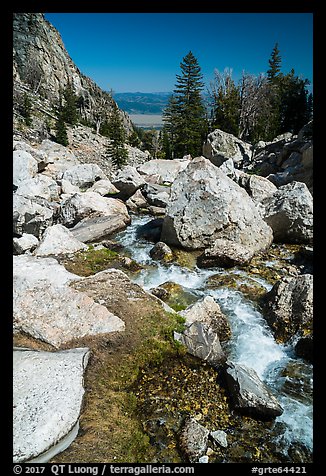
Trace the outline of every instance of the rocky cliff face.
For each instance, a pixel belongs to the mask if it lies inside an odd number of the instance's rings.
[[[80,111],[83,118],[91,122],[96,122],[100,115],[109,115],[112,107],[115,103],[109,94],[105,92],[93,81],[81,73],[70,57],[66,50],[59,32],[45,19],[43,13],[15,13],[13,21],[13,71],[14,85],[17,89],[23,84],[29,88],[32,93],[39,94],[51,103],[58,101],[60,88],[65,88],[68,82],[72,83],[79,100]],[[126,129],[131,132],[132,125],[128,115],[121,111]]]

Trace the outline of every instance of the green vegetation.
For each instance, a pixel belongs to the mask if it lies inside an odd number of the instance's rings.
[[[120,255],[115,251],[107,248],[95,249],[93,245],[90,245],[88,250],[77,252],[70,258],[65,260],[64,263],[65,267],[71,272],[80,276],[89,276],[105,269],[112,268],[120,269],[124,271],[128,270],[132,272],[139,271],[142,267],[133,260]]]
[[[123,124],[122,119],[119,112],[118,106],[114,104],[111,116],[107,124],[107,134],[110,139],[110,143],[108,147],[108,152],[114,165],[118,168],[121,168],[126,162],[128,155],[127,149],[125,147],[126,137],[126,133]]]
[[[175,76],[177,80],[174,91],[164,112],[163,119],[165,123],[164,130],[164,134],[168,135],[170,143],[171,155],[165,158],[175,158],[190,154],[194,157],[201,154],[203,142],[206,136],[207,128],[206,112],[201,95],[204,85],[202,81],[203,77],[197,60],[191,51],[183,58],[180,66],[181,70],[181,74]]]
[[[212,102],[211,129],[219,128],[244,140],[255,143],[259,140],[271,140],[281,133],[288,132],[297,133],[312,118],[312,95],[308,94],[307,87],[310,81],[297,77],[293,69],[287,74],[281,73],[282,58],[277,43],[273,49],[268,62],[269,66],[266,75],[255,76],[244,72],[237,85],[232,78],[232,70],[226,68],[223,73],[216,70],[214,80],[211,84],[210,93]]]
[[[167,314],[155,300],[144,299],[119,303],[120,313],[126,324],[126,330],[117,336],[109,335],[104,337],[84,339],[75,343],[77,345],[86,345],[92,349],[92,357],[85,376],[85,389],[84,406],[80,421],[80,434],[66,451],[54,457],[51,461],[57,463],[74,462],[93,462],[134,463],[153,462],[156,454],[139,418],[138,399],[135,391],[141,368],[159,366],[165,359],[172,361],[184,354],[184,347],[174,344],[173,331],[182,329],[183,321],[177,314]],[[118,313],[117,309],[112,308],[112,312]]]
[[[32,105],[31,101],[29,97],[25,92],[24,94],[23,101],[22,114],[24,118],[25,123],[27,126],[31,126],[32,124],[32,116],[31,118]]]

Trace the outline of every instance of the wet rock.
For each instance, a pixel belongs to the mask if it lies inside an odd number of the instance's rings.
[[[163,223],[163,219],[161,218],[156,218],[137,228],[136,233],[137,238],[143,238],[149,241],[156,243],[156,242],[160,241],[161,232]]]
[[[171,197],[166,209],[166,214],[163,225],[161,240],[170,245],[180,246],[189,249],[197,249],[211,247],[218,238],[238,243],[250,249],[254,253],[267,249],[272,241],[272,230],[262,219],[255,205],[244,189],[240,187],[216,167],[208,160],[202,157],[197,157],[191,161],[186,169],[179,173],[171,188]]]
[[[301,337],[295,346],[295,352],[297,356],[302,358],[306,360],[311,363],[313,363],[313,340],[312,336],[307,336],[309,337]]]
[[[186,422],[180,434],[179,440],[180,446],[182,450],[186,455],[191,463],[196,463],[201,457],[205,455],[207,448],[208,444],[209,430],[208,430],[193,418],[189,418]]]
[[[13,245],[15,253],[19,255],[24,253],[28,251],[32,252],[36,247],[39,243],[39,240],[33,235],[25,233],[23,233],[23,235],[19,238],[13,238]]]
[[[228,447],[227,438],[227,433],[221,430],[215,430],[217,431],[210,432],[210,435],[217,444],[224,448],[226,448]]]
[[[220,341],[225,341],[229,340],[231,333],[230,325],[226,317],[221,310],[217,302],[210,296],[206,296],[188,307],[179,313],[183,317],[185,318],[185,325],[189,326],[195,322],[200,322],[206,325],[213,330],[217,334]]]
[[[228,361],[225,368],[225,375],[226,381],[235,410],[236,409],[241,413],[268,420],[277,417],[283,413],[283,409],[269,389],[260,379],[254,370],[245,366]]]
[[[57,352],[34,351],[16,348],[13,354],[13,402],[14,406],[13,413],[13,459],[14,463],[33,461],[38,461],[44,453],[52,449],[51,456],[40,461],[46,462],[57,453],[63,450],[60,443],[78,423],[84,393],[83,382],[83,377],[89,356],[89,350],[85,348],[78,348]]]
[[[104,173],[98,165],[89,163],[87,164],[79,164],[72,167],[66,170],[63,174],[63,179],[69,181],[73,185],[83,189],[91,187],[96,181],[103,179],[107,179]]]
[[[123,200],[129,199],[139,189],[145,184],[143,177],[139,174],[135,167],[129,166],[125,166],[119,171],[117,175],[112,181],[113,185],[121,192],[116,196]]]
[[[150,250],[150,255],[153,259],[161,261],[171,261],[173,257],[172,251],[170,247],[164,243],[162,242],[157,242],[154,247]]]
[[[273,230],[274,240],[278,242],[289,243],[311,243],[313,239],[313,201],[312,196],[305,184],[300,182],[292,182],[287,185],[282,186],[272,195],[264,199],[262,203],[264,209],[263,213],[264,219]]]
[[[219,338],[216,332],[210,327],[208,325],[198,321],[195,321],[187,327],[181,334],[174,332],[174,338],[186,347],[189,353],[209,363],[213,366],[218,367],[226,361],[226,356],[221,346]]]
[[[45,230],[44,234],[40,243],[36,249],[34,253],[37,256],[41,256],[58,255],[62,254],[73,253],[84,249],[88,249],[86,245],[75,238],[71,231],[62,225],[58,224],[49,227]]]
[[[213,247],[205,249],[203,253],[197,258],[197,265],[202,268],[219,267],[230,268],[238,265],[243,266],[249,264],[254,254],[252,250],[238,243],[229,240],[217,239],[214,243]]]
[[[14,332],[23,332],[34,337],[57,347],[74,339],[92,335],[109,333],[124,330],[124,323],[120,318],[108,311],[106,307],[98,303],[85,292],[78,292],[69,285],[73,282],[83,279],[69,272],[54,259],[23,255],[14,257],[13,276],[13,285],[14,291],[13,302]]]
[[[282,342],[286,342],[294,336],[297,335],[303,336],[312,335],[313,319],[313,276],[309,274],[305,274],[293,277],[287,276],[278,281],[273,287],[265,296],[262,303],[264,307],[264,315],[274,334],[277,340]]]

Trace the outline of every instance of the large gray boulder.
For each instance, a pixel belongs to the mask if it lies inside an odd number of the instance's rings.
[[[41,241],[34,253],[34,255],[39,256],[59,255],[63,254],[74,253],[78,251],[87,249],[86,245],[80,241],[76,239],[69,229],[60,224],[56,224],[47,228],[45,231]]]
[[[228,361],[225,368],[225,378],[235,410],[236,409],[241,413],[264,419],[272,419],[282,414],[283,410],[275,397],[270,390],[260,379],[254,370],[243,365]]]
[[[208,160],[203,157],[199,157],[192,160],[186,169],[179,173],[171,188],[171,196],[167,207],[162,229],[161,240],[171,245],[180,246],[190,249],[200,249],[212,246],[217,239],[223,239],[238,243],[250,249],[254,254],[268,248],[273,240],[272,230],[261,217],[254,203],[248,195],[246,191],[229,178]]]
[[[119,200],[102,196],[95,192],[87,191],[83,193],[76,193],[61,202],[61,208],[60,217],[61,223],[68,227],[76,225],[80,221],[85,218],[89,218],[94,215],[98,217],[108,217],[119,216],[125,225],[130,223],[130,219],[127,208],[123,202]]]
[[[281,187],[271,195],[267,197],[261,202],[263,206],[263,216],[265,221],[273,230],[274,240],[278,242],[289,243],[311,243],[313,239],[313,198],[307,187],[304,183],[295,181]]]
[[[97,181],[89,188],[89,192],[90,191],[98,193],[103,196],[108,195],[114,195],[120,192],[119,191],[114,185],[113,185],[109,179],[101,179]]]
[[[252,154],[252,146],[234,136],[219,129],[216,129],[208,135],[207,140],[203,147],[203,155],[215,165],[219,167],[222,163],[231,158],[235,164],[239,164],[250,161]]]
[[[28,178],[20,182],[18,187],[16,191],[17,194],[22,195],[26,197],[35,197],[37,196],[42,197],[49,201],[59,201],[59,194],[60,188],[55,180],[49,177],[42,174],[39,174],[34,177]]]
[[[77,434],[79,417],[84,393],[83,377],[90,353],[87,348],[78,348],[56,352],[47,352],[16,348],[13,353],[13,463],[30,462],[46,462],[59,452],[63,451],[71,442]]]
[[[274,334],[277,340],[282,342],[286,342],[294,336],[305,336],[312,335],[313,321],[313,275],[309,274],[305,274],[294,277],[286,276],[276,283],[270,291],[264,296],[264,315]]]
[[[158,176],[157,183],[161,184],[166,183],[173,183],[179,172],[186,168],[190,162],[189,159],[176,159],[172,160],[158,159],[153,159],[143,164],[137,168],[138,172],[143,175],[145,179],[152,176]]]
[[[202,268],[219,267],[227,268],[239,265],[242,266],[249,264],[255,253],[250,249],[238,243],[233,242],[229,240],[217,239],[214,244],[213,247],[205,249],[203,253],[197,258],[197,265]]]
[[[43,173],[55,179],[61,179],[64,172],[69,169],[75,166],[80,164],[74,153],[68,148],[62,145],[47,139],[46,139],[38,146],[38,150],[46,154],[48,164]]]
[[[35,236],[31,234],[23,233],[23,234],[20,238],[14,237],[13,240],[13,246],[15,254],[22,254],[28,251],[32,251],[36,248],[39,243],[39,241]]]
[[[19,150],[13,151],[13,185],[18,186],[21,182],[25,180],[33,177],[37,174],[38,170],[38,164],[36,160],[32,156],[29,152]]]
[[[35,198],[25,197],[21,195],[14,194],[13,199],[13,232],[20,236],[24,233],[31,234],[39,238],[41,237],[45,229],[54,223],[55,210],[47,200],[39,200]]]
[[[120,170],[116,176],[112,181],[113,185],[120,191],[118,197],[124,200],[128,199],[139,189],[145,184],[143,177],[139,174],[135,167],[129,166],[125,166]]]
[[[63,179],[68,180],[71,184],[79,187],[85,189],[91,187],[96,181],[106,179],[108,178],[97,164],[88,163],[86,164],[79,164],[72,167],[66,170],[63,174]]]
[[[53,258],[44,258],[24,255],[14,256],[13,271],[13,287],[14,291],[13,300],[14,333],[22,332],[48,343],[57,348],[61,345],[75,339],[124,330],[124,323],[120,318],[113,314],[104,306],[98,303],[85,292],[78,291],[70,286],[73,282],[84,279],[69,272]]]
[[[165,208],[170,198],[170,188],[168,187],[156,184],[147,184],[143,187],[143,195],[145,196],[148,203],[150,205],[157,207]]]
[[[20,151],[24,151],[30,153],[35,160],[37,161],[38,167],[38,172],[40,172],[45,169],[48,163],[48,158],[47,154],[43,151],[39,150],[38,149],[23,141],[13,141],[13,150]]]
[[[185,325],[189,326],[195,322],[200,322],[206,324],[216,332],[220,341],[226,341],[230,338],[231,332],[230,325],[227,318],[223,313],[214,298],[210,296],[206,296],[188,307],[184,310],[178,313],[185,319]]]
[[[236,170],[234,176],[235,176],[235,180],[239,185],[245,189],[256,205],[260,204],[265,198],[270,196],[277,191],[277,188],[271,181],[264,177],[252,174],[248,174],[240,170]]]
[[[229,339],[231,332],[229,322],[214,299],[210,296],[206,296],[179,313],[185,320],[185,330],[181,333],[174,332],[174,338],[179,342],[186,346],[189,353],[207,362],[216,367],[222,364],[226,361],[226,357],[219,341],[225,341]]]

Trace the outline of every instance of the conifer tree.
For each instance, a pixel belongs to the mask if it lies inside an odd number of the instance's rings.
[[[69,80],[66,87],[63,91],[62,94],[64,101],[63,110],[62,112],[64,121],[69,124],[73,125],[77,123],[78,117],[77,111],[78,103],[77,101],[78,99],[75,93],[72,83]]]
[[[61,109],[58,114],[55,126],[56,133],[55,138],[56,142],[65,146],[69,144],[66,126],[64,119],[64,115]]]
[[[201,69],[196,58],[191,51],[184,58],[180,64],[181,74],[176,74],[176,83],[173,96],[170,101],[167,108],[164,113],[164,119],[170,129],[172,144],[173,157],[181,157],[188,154],[193,156],[200,155],[202,151],[202,147],[207,131],[207,123],[206,112],[201,95],[201,92],[204,86],[202,79]]]
[[[281,57],[280,52],[278,48],[278,43],[276,43],[272,51],[271,56],[268,62],[270,67],[267,71],[267,76],[270,81],[274,81],[279,76],[281,69]]]
[[[118,105],[114,104],[111,116],[108,122],[108,135],[110,139],[110,143],[108,147],[108,151],[110,156],[113,163],[117,168],[121,168],[125,164],[128,157],[128,153],[124,145],[126,140],[126,134],[121,117],[119,113]]]
[[[27,126],[31,126],[32,124],[32,119],[31,115],[32,105],[31,101],[29,97],[25,92],[24,94],[23,101],[22,114],[24,118],[25,123]]]

